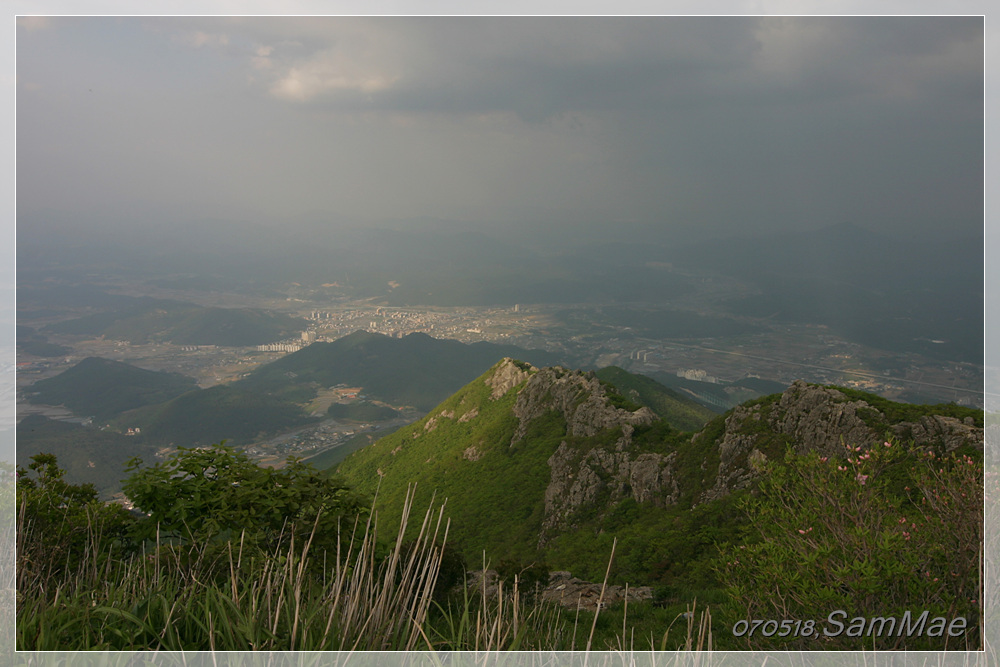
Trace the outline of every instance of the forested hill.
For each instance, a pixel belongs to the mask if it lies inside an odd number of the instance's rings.
[[[468,344],[453,340],[435,338],[422,333],[413,333],[399,339],[379,334],[359,331],[329,343],[318,342],[257,369],[237,384],[245,389],[277,395],[291,396],[310,387],[330,387],[341,383],[361,387],[367,395],[397,406],[412,406],[422,411],[431,409],[505,356],[515,356],[543,365],[555,363],[554,355],[540,350],[527,350],[514,346],[483,342]]]
[[[59,375],[38,381],[30,387],[29,402],[51,405],[63,405],[80,416],[89,416],[102,420],[134,408],[166,401],[197,388],[195,380],[182,374],[148,370],[127,363],[96,357],[88,357]]]

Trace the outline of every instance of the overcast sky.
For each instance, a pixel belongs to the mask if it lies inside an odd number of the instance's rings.
[[[17,213],[45,210],[133,224],[170,217],[212,217],[289,225],[302,216],[369,221],[429,217],[498,229],[507,221],[696,225],[717,233],[803,228],[850,222],[895,235],[942,231],[981,236],[983,224],[983,18],[537,18],[74,18],[20,19],[17,28]]]

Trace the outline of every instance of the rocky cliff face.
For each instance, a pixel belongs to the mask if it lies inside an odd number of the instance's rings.
[[[767,459],[784,455],[785,446],[791,445],[798,454],[816,450],[823,456],[843,456],[847,446],[868,447],[882,440],[887,434],[885,430],[876,429],[872,424],[888,424],[886,416],[863,400],[853,400],[836,389],[812,385],[798,380],[775,401],[736,407],[726,419],[724,434],[712,442],[699,442],[703,447],[718,447],[719,465],[714,485],[703,493],[701,501],[720,498],[735,490],[747,487],[758,477]],[[972,423],[941,415],[922,416],[917,422],[901,422],[890,427],[890,434],[905,440],[912,440],[919,446],[943,447],[947,452],[966,444],[982,448],[984,440],[983,431]],[[705,440],[705,431],[694,436],[693,443]]]
[[[614,407],[609,401],[607,390],[593,374],[553,367],[542,369],[532,376],[520,391],[513,410],[520,422],[511,442],[512,446],[523,439],[530,421],[552,410],[561,413],[567,423],[567,435],[588,437],[625,424],[636,425],[651,423],[657,418],[649,408],[644,407],[634,412]]]
[[[497,365],[491,374],[485,378],[484,382],[492,389],[491,400],[497,400],[509,391],[529,378],[531,374],[537,372],[538,369],[528,364],[518,362],[506,356]]]
[[[598,447],[582,450],[569,446],[565,440],[547,461],[552,475],[544,496],[545,514],[539,544],[543,546],[551,534],[572,525],[573,515],[583,507],[592,507],[600,501],[602,506],[610,507],[629,497],[641,503],[647,503],[662,507],[676,502],[679,494],[675,468],[675,454],[637,453],[629,451],[634,428],[628,423],[622,426],[622,435],[611,449]]]
[[[583,507],[592,507],[600,501],[601,505],[609,507],[626,498],[662,505],[675,501],[678,491],[674,478],[673,455],[632,452],[632,436],[636,426],[651,424],[658,417],[647,407],[632,411],[613,405],[606,387],[592,374],[555,367],[535,371],[519,391],[513,411],[519,422],[511,441],[511,447],[524,439],[531,421],[554,410],[565,419],[566,435],[575,438],[588,438],[617,428],[620,434],[612,447],[573,446],[565,439],[547,461],[552,475],[545,493],[545,515],[540,543],[545,543],[548,535],[571,524],[573,515]],[[523,378],[506,359],[494,375],[494,392],[500,387],[510,387],[515,378]]]
[[[525,438],[532,421],[555,410],[565,421],[565,438],[547,460],[551,478],[544,494],[544,514],[539,547],[564,530],[574,528],[578,517],[608,510],[629,497],[642,504],[664,507],[677,503],[682,493],[677,471],[677,452],[655,453],[633,443],[634,430],[658,420],[648,407],[632,411],[616,406],[611,391],[593,374],[556,367],[539,370],[506,358],[485,381],[492,389],[492,401],[513,390],[518,391],[513,411],[518,421],[509,446],[514,447]],[[839,390],[797,381],[781,394],[734,408],[726,418],[721,436],[711,425],[690,441],[704,453],[702,468],[706,478],[694,502],[706,502],[750,486],[764,473],[766,461],[782,457],[790,445],[798,454],[816,450],[821,456],[843,456],[847,446],[871,447],[889,435],[924,446],[934,446],[949,451],[966,444],[983,448],[983,430],[972,423],[941,415],[922,416],[918,420],[891,424],[886,416],[864,400],[855,400]],[[467,459],[474,460],[475,452],[466,452]]]

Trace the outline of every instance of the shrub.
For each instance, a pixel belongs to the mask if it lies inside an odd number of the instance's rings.
[[[293,535],[303,539],[313,538],[314,548],[335,550],[343,528],[349,530],[355,519],[367,511],[361,497],[327,471],[321,471],[296,459],[290,459],[284,467],[277,470],[258,466],[243,452],[221,443],[205,449],[181,448],[165,462],[142,469],[141,459],[133,459],[128,466],[132,473],[122,487],[137,508],[148,515],[145,536],[150,538],[158,529],[162,534],[194,542],[205,542],[217,537],[247,538],[273,550]]]
[[[63,574],[75,574],[84,563],[97,572],[110,561],[122,557],[136,546],[129,537],[136,521],[125,508],[118,504],[100,502],[93,484],[72,485],[64,480],[65,471],[58,467],[57,457],[51,454],[39,454],[32,457],[27,469],[17,467],[16,508],[19,526],[18,535],[18,577],[20,583],[45,581]]]
[[[917,615],[928,609],[931,617],[965,618],[969,628],[962,638],[946,638],[894,636],[766,638],[759,633],[745,641],[754,648],[951,649],[979,648],[980,556],[983,497],[981,460],[954,454],[942,458],[889,440],[866,449],[850,447],[846,459],[822,458],[814,452],[800,457],[789,451],[784,466],[773,465],[759,495],[741,504],[757,540],[725,548],[716,567],[731,596],[730,619],[816,619],[818,628],[834,610],[846,610],[848,623],[855,617],[900,617],[908,610]]]

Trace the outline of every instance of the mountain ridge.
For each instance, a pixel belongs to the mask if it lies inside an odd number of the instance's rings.
[[[804,437],[800,451],[821,451],[832,456],[846,455],[841,436],[854,446],[871,447],[888,435],[914,439],[918,447],[982,450],[982,412],[949,406],[909,406],[893,409],[891,402],[847,394],[835,388],[795,383],[783,392],[737,407],[695,431],[681,431],[625,397],[591,373],[560,368],[538,368],[506,358],[434,409],[423,419],[349,456],[337,470],[364,493],[378,488],[378,510],[391,516],[406,489],[416,482],[420,501],[446,497],[455,541],[470,559],[485,551],[495,558],[548,563],[550,567],[595,580],[604,573],[607,542],[615,536],[627,557],[618,574],[635,584],[663,581],[672,566],[656,562],[657,545],[674,544],[681,528],[701,535],[690,544],[689,564],[704,556],[718,537],[737,534],[733,506],[764,475],[769,461],[781,464],[785,450]]]

